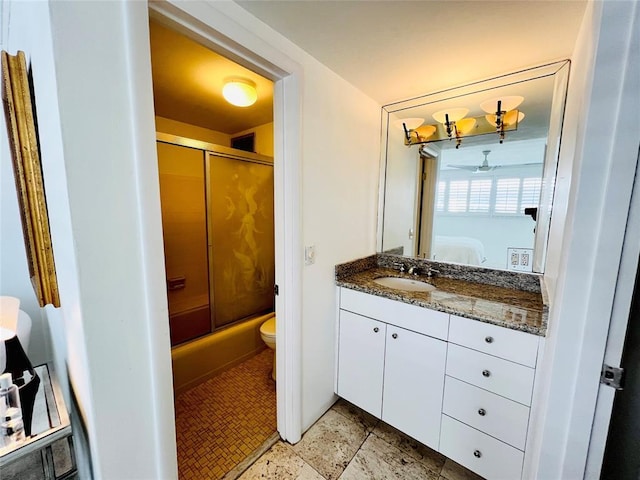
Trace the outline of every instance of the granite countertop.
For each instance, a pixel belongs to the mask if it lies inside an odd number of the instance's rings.
[[[451,278],[437,276],[430,278],[405,274],[392,269],[373,265],[371,268],[337,278],[337,285],[347,288],[464,317],[541,336],[546,335],[548,314],[548,306],[544,304],[542,293],[521,290]],[[374,282],[374,279],[385,276],[409,278],[424,281],[435,286],[436,290],[428,292],[412,292],[385,287]]]

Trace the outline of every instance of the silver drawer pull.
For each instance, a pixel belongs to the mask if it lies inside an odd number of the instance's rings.
[[[483,376],[488,378],[489,377],[491,376],[491,372],[488,370],[483,370],[482,373]]]
[[[373,331],[376,333],[380,332],[379,331],[379,328],[378,327],[374,327]]]
[[[479,450],[475,450],[473,453],[473,455],[477,458],[481,458],[482,454]]]
[[[398,334],[397,333],[393,333],[392,336],[393,339],[397,339],[398,338]]]
[[[482,408],[481,407],[478,411],[478,414],[481,416],[485,416],[486,414],[486,410]]]
[[[494,339],[492,338],[494,337],[488,336],[486,337],[485,338],[485,342],[491,344],[489,343],[493,343]]]

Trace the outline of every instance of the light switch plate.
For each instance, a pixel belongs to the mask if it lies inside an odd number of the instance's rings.
[[[533,249],[521,248],[507,248],[507,267],[509,270],[525,272],[532,272],[533,262]]]
[[[315,263],[315,256],[316,254],[315,249],[315,245],[305,246],[305,265],[311,265]]]

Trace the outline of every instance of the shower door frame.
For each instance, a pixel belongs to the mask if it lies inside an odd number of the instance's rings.
[[[210,317],[210,334],[224,329],[241,322],[244,318],[238,319],[225,325],[216,328],[215,315],[215,291],[213,279],[214,269],[212,260],[213,254],[213,231],[210,213],[213,208],[211,190],[211,165],[210,156],[222,157],[234,160],[274,167],[274,161],[272,157],[236,149],[176,135],[157,132],[156,137],[157,142],[198,150],[203,152],[205,203],[206,229],[207,243],[208,284]]]

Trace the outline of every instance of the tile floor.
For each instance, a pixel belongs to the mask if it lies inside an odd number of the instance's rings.
[[[279,441],[263,455],[241,476],[239,480],[270,479],[279,480],[290,479],[313,480],[384,480],[388,479],[417,480],[482,480],[479,476],[407,436],[343,400],[339,401],[304,434],[302,440],[294,446]]]
[[[179,479],[186,480],[220,479],[259,447],[276,431],[276,406],[275,383],[271,378],[273,351],[267,349],[238,365],[178,396],[175,401]]]

